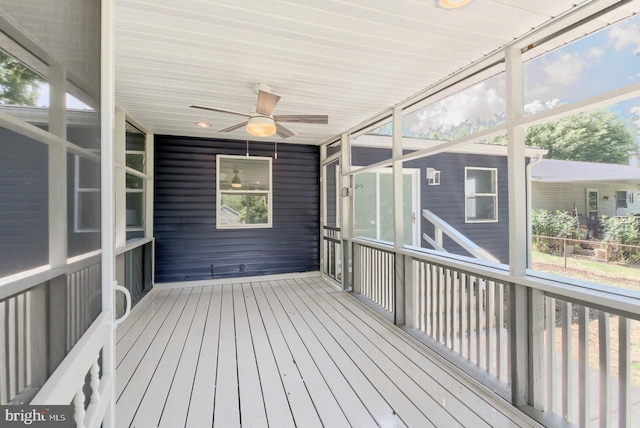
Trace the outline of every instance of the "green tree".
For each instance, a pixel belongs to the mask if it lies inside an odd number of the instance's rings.
[[[34,72],[7,54],[0,50],[0,104],[9,104],[16,105],[35,106],[39,95],[38,90],[38,83],[42,82],[41,78]]]
[[[552,159],[627,164],[628,152],[638,149],[629,130],[613,113],[600,109],[563,118],[559,120],[528,128],[526,135],[526,144],[532,146],[543,148],[550,151],[545,157]]]

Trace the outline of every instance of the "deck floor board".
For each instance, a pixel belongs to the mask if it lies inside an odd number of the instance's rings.
[[[151,291],[144,297],[118,335],[118,378],[117,426],[141,428],[164,427],[359,427],[446,426],[503,427],[530,426],[531,419],[499,404],[498,399],[481,393],[478,387],[459,377],[410,337],[352,297],[322,282],[320,278],[294,279]]]

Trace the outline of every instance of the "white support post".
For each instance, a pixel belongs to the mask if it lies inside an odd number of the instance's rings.
[[[352,204],[353,198],[352,194],[354,190],[352,184],[352,177],[349,175],[351,171],[351,149],[350,136],[347,134],[341,134],[341,157],[340,161],[341,177],[341,185],[344,190],[345,186],[348,190],[348,195],[345,196],[341,191],[341,204],[341,231],[343,239],[346,238],[352,238],[353,210]]]
[[[505,50],[507,89],[507,120],[508,166],[509,224],[509,264],[511,277],[524,277],[526,273],[526,225],[527,211],[525,190],[526,180],[524,148],[524,129],[515,125],[523,116],[522,71],[521,50],[512,47]],[[526,287],[512,282],[511,287],[509,307],[510,315],[510,328],[512,404],[516,406],[521,406],[529,403],[529,325],[529,298]]]
[[[145,153],[146,169],[145,171],[148,177],[145,184],[145,238],[152,238],[154,233],[153,224],[154,190],[154,182],[155,172],[154,170],[155,166],[154,161],[155,151],[154,134],[147,134],[146,139],[146,148]]]
[[[65,266],[67,261],[67,158],[66,147],[62,144],[48,144],[48,188],[49,202],[48,207],[49,229],[49,262],[52,269]],[[51,65],[49,69],[50,98],[49,103],[49,132],[65,140],[67,139],[66,100],[66,71],[61,65]]]
[[[114,147],[115,175],[115,244],[116,248],[123,248],[126,244],[126,174],[125,170],[126,162],[126,114],[121,108],[116,107],[114,116],[115,124]]]
[[[115,292],[112,287],[115,279],[114,200],[114,139],[115,91],[114,52],[115,33],[114,29],[115,15],[115,0],[103,0],[101,6],[101,216],[102,280],[102,312],[111,311],[111,320],[113,327],[109,330],[102,353],[102,371],[104,377],[111,377],[113,381],[110,397],[102,397],[109,402],[102,425],[105,428],[115,428],[116,421],[115,416],[116,391],[115,378],[115,325],[114,321],[115,311],[114,296]]]
[[[394,292],[395,294],[394,321],[396,325],[402,325],[406,324],[405,299],[407,292],[411,295],[411,291],[406,290],[405,265],[404,256],[397,252],[404,247],[403,203],[403,163],[401,159],[403,154],[402,121],[402,109],[398,107],[393,109],[392,124],[392,138],[393,180],[393,214],[394,236],[395,260],[394,273],[395,273]]]
[[[342,256],[342,284],[344,288],[352,287],[355,292],[356,274],[357,266],[355,262],[355,245],[350,249],[349,247],[350,243],[344,239],[352,237],[353,213],[353,177],[348,175],[351,171],[351,144],[349,134],[342,134],[340,142],[340,176],[339,183],[340,189],[347,189],[346,195],[340,191],[338,200],[339,204],[341,236]],[[351,265],[352,272],[348,272]]]

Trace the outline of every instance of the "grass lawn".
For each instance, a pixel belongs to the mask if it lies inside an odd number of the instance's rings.
[[[640,290],[640,269],[621,265],[613,263],[607,263],[590,260],[584,260],[571,257],[567,259],[567,268],[564,268],[564,261],[563,257],[535,251],[532,252],[533,264],[533,268],[537,270],[569,277],[597,282],[601,282],[604,284],[613,285],[632,290]]]

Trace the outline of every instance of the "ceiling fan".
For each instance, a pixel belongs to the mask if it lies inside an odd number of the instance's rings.
[[[229,132],[246,126],[246,130],[251,134],[257,136],[269,136],[275,133],[284,139],[298,134],[279,123],[282,122],[291,122],[317,124],[328,124],[328,115],[273,115],[272,113],[281,97],[271,92],[271,86],[263,83],[256,83],[253,87],[254,92],[258,95],[256,107],[252,113],[248,114],[222,109],[212,107],[197,105],[191,105],[192,108],[231,114],[247,117],[246,121],[236,124],[220,130],[217,132]]]

